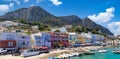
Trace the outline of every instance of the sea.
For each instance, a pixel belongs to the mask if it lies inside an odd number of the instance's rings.
[[[96,52],[96,54],[94,55],[84,55],[76,57],[69,58],[72,59],[120,59],[120,54],[114,54],[112,51],[117,47],[111,47],[109,48],[105,48],[109,51],[106,53],[102,53]]]

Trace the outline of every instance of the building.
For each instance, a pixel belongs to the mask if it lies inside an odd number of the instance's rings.
[[[92,34],[92,43],[95,45],[100,45],[105,41],[105,37],[101,35],[96,34]]]
[[[51,44],[50,37],[50,33],[46,32],[42,32],[41,35],[42,33],[42,39],[44,42],[44,46],[48,46],[47,47],[51,48]]]
[[[89,45],[91,45],[92,41],[92,33],[88,32],[89,33],[81,33],[81,35],[84,39],[84,44]]]
[[[19,37],[17,33],[13,32],[1,32],[0,35],[0,40],[17,40]]]
[[[44,32],[42,33],[32,34],[31,36],[31,40],[32,46],[36,47],[45,46],[51,48],[50,35],[50,33]]]
[[[36,25],[34,26],[32,26],[32,32],[34,33],[38,33],[39,31],[38,26]]]
[[[28,35],[23,34],[19,34],[19,37],[17,41],[17,47],[20,48],[30,48],[31,46],[30,36]]]
[[[16,40],[0,40],[0,48],[7,50],[15,50],[16,42]]]
[[[16,42],[16,47],[14,48],[26,48],[30,47],[30,43],[31,45],[30,40],[30,36],[21,34],[14,32],[3,32],[1,33],[0,34],[0,40],[15,40]]]
[[[1,22],[1,25],[6,26],[18,26],[19,24],[20,23],[9,21],[8,21]]]
[[[50,32],[50,36],[51,44],[51,48],[56,48],[65,47],[69,47],[69,43],[68,34],[64,33],[54,32]]]
[[[31,45],[34,46],[44,46],[44,44],[41,37],[41,33],[35,33],[37,34],[33,34],[29,37],[31,37]]]
[[[65,25],[65,28],[69,30],[72,29],[73,26],[71,25]]]
[[[67,34],[70,34],[68,36],[70,45],[73,46],[73,43],[74,45],[77,39],[77,33],[72,32]]]

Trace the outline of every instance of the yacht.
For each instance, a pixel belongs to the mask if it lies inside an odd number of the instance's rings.
[[[26,49],[21,51],[21,56],[25,57],[34,55],[38,55],[39,54],[39,50],[37,49]]]
[[[112,52],[115,54],[120,54],[120,50],[116,50]]]
[[[21,56],[26,57],[35,55],[39,55],[41,53],[46,53],[50,51],[47,49],[38,49],[34,48],[36,49],[30,48],[32,49],[27,49],[21,50]]]
[[[98,50],[98,52],[103,53],[105,53],[109,51],[107,50]]]

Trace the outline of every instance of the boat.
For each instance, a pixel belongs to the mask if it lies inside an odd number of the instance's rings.
[[[96,49],[90,49],[90,51],[96,51]]]
[[[105,53],[109,51],[107,50],[98,50],[98,52],[103,53]]]
[[[75,56],[79,56],[79,53],[72,53],[73,57]]]
[[[20,56],[25,57],[37,55],[40,55],[38,54],[49,52],[49,49],[37,48],[28,48],[30,49],[26,49],[20,50]]]
[[[85,52],[84,55],[95,55],[95,52]]]
[[[26,57],[30,56],[37,55],[40,53],[38,49],[26,49],[21,51],[21,55],[22,57]]]
[[[115,48],[117,49],[113,50],[113,53],[116,54],[120,54],[120,49],[119,48]]]
[[[114,54],[120,54],[120,50],[115,50],[117,51],[113,51]]]

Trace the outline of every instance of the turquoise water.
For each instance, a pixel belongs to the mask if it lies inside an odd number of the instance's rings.
[[[94,55],[85,55],[77,57],[69,58],[72,59],[120,59],[120,54],[114,54],[111,52],[115,49],[113,48],[108,48],[106,49],[110,51],[106,53],[97,53]]]

